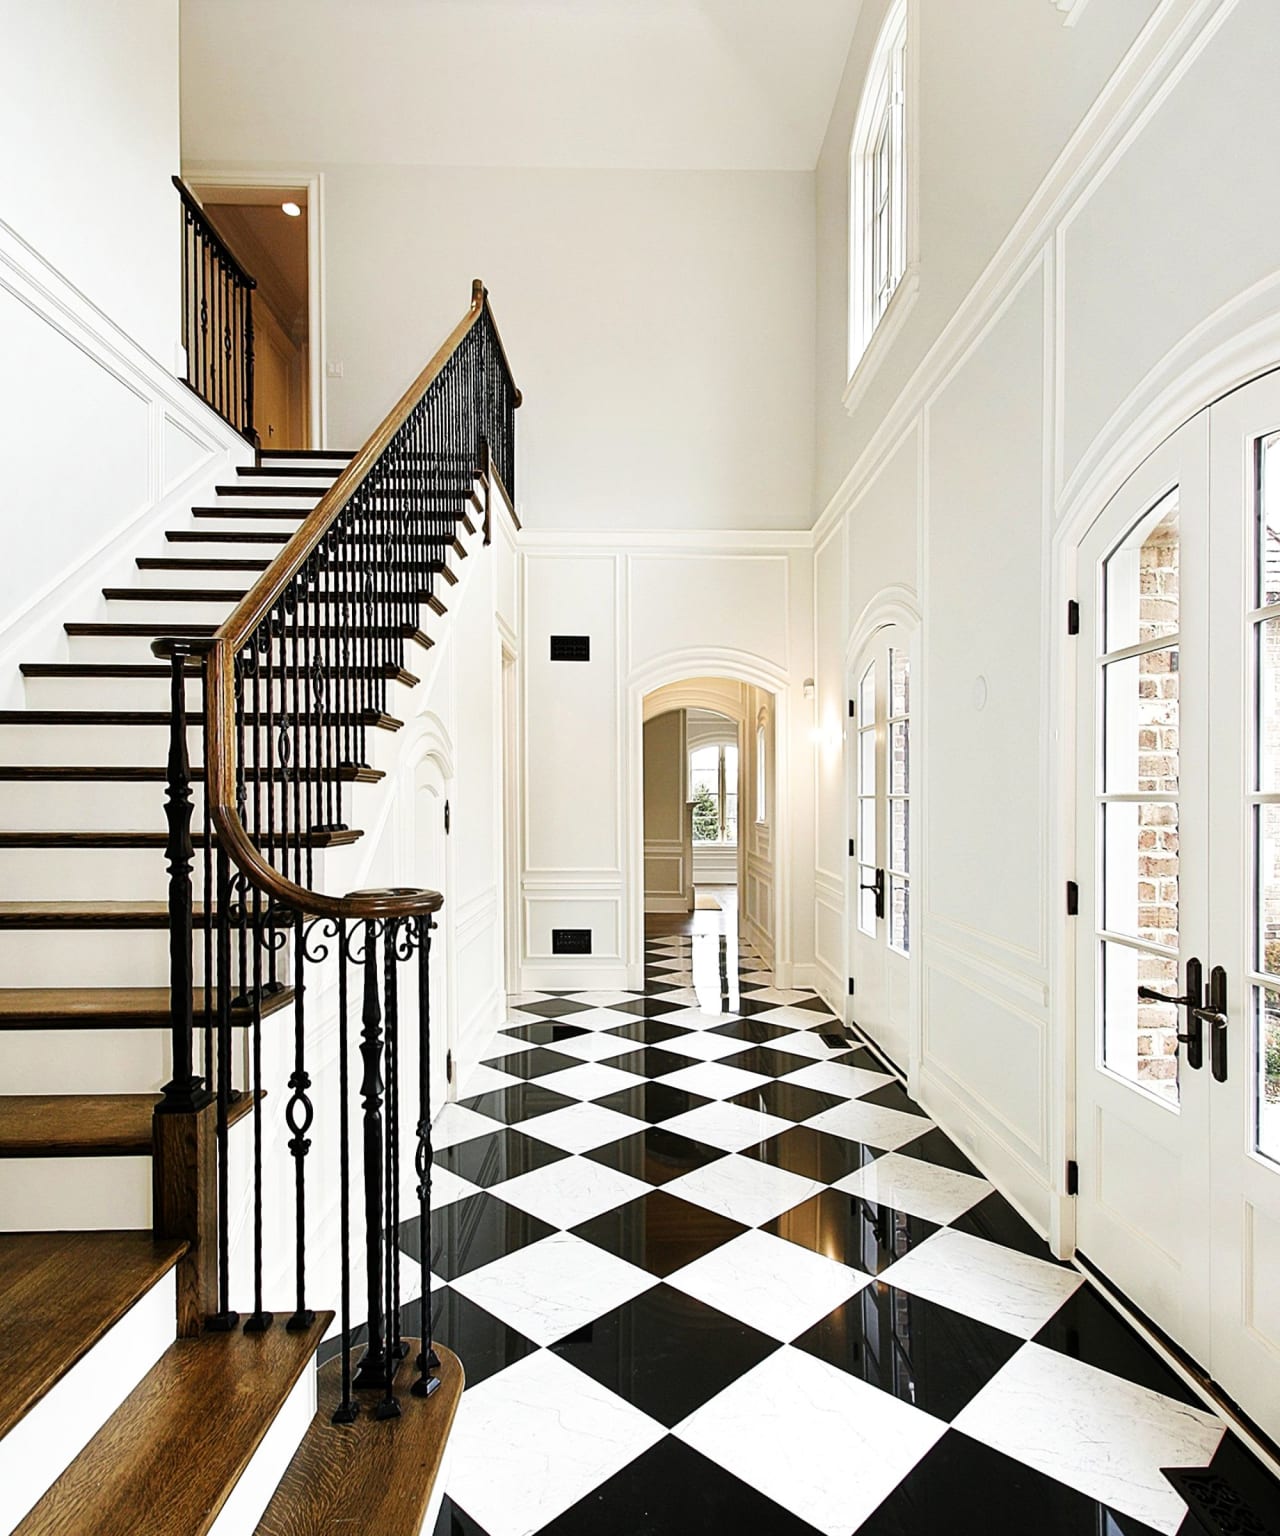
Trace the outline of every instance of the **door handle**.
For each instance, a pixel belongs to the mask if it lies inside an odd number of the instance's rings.
[[[1177,1042],[1186,1048],[1186,1060],[1188,1067],[1198,1070],[1203,1066],[1203,965],[1198,958],[1192,957],[1186,963],[1186,995],[1172,996],[1149,987],[1139,986],[1137,992],[1138,998],[1148,1001],[1159,1001],[1187,1009],[1187,1032],[1177,1034]]]
[[[1228,1075],[1228,1032],[1227,975],[1224,967],[1214,966],[1210,974],[1207,1006],[1197,1007],[1193,1010],[1195,1021],[1210,1025],[1210,1049],[1211,1071],[1215,1081],[1226,1082]]]
[[[875,915],[877,919],[883,919],[885,915],[885,878],[883,869],[878,868],[875,872],[875,878],[873,883],[860,883],[859,890],[873,891],[875,896]]]

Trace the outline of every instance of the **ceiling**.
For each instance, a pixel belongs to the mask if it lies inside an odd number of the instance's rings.
[[[655,169],[811,170],[816,162],[862,0],[182,0],[183,159]]]

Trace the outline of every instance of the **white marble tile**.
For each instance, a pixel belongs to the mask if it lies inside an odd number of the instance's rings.
[[[667,1283],[779,1340],[789,1342],[873,1281],[871,1277],[801,1246],[753,1229],[667,1276]]]
[[[658,1079],[661,1083],[710,1098],[726,1099],[771,1081],[765,1075],[716,1062],[703,1061],[671,1072]],[[738,1050],[745,1049],[743,1042],[737,1042]]]
[[[605,1006],[600,1006],[581,1010],[566,1017],[565,1022],[592,1031],[602,1031],[614,1029],[622,1025],[636,1022],[636,1016],[625,1011]]]
[[[836,1183],[835,1188],[875,1203],[940,1224],[952,1222],[993,1191],[993,1186],[984,1179],[894,1153],[890,1153]]]
[[[893,1151],[924,1135],[934,1127],[927,1118],[883,1106],[868,1104],[859,1100],[836,1106],[821,1112],[806,1123],[812,1127],[877,1147],[885,1151]]]
[[[687,1029],[689,1033],[664,1042],[662,1048],[668,1051],[703,1061],[714,1061],[740,1052],[747,1048],[748,1043],[736,1038],[710,1031],[705,1028],[699,1030],[687,1021],[689,1017],[706,1018],[699,1012],[695,1015],[678,1014],[670,1016],[670,1021],[682,1028]]]
[[[632,1134],[645,1128],[646,1122],[595,1104],[578,1103],[521,1122],[516,1128],[525,1133],[571,1153],[582,1153]],[[639,1080],[632,1074],[628,1074],[630,1086],[635,1086]]]
[[[479,1187],[453,1173],[447,1168],[437,1164],[432,1167],[431,1182],[431,1209],[442,1209],[451,1204],[480,1192]]]
[[[537,1048],[536,1042],[519,1038],[499,1032],[482,1054],[481,1062],[489,1062],[507,1056],[529,1051]]]
[[[549,1000],[551,994],[534,991],[507,994],[506,1001],[509,1009],[519,1008],[522,1004],[539,1003]]]
[[[649,1193],[651,1186],[625,1174],[589,1159],[574,1156],[521,1175],[492,1187],[490,1193],[556,1227],[568,1228]]]
[[[769,1002],[779,1007],[812,999],[813,993],[797,989],[782,989],[772,986],[766,986],[750,992],[751,1001],[761,1003]],[[763,1014],[757,1016],[763,1018]]]
[[[943,1305],[1025,1339],[1031,1338],[1085,1281],[1079,1273],[951,1228],[943,1228],[880,1274],[881,1281]]]
[[[573,1001],[586,1004],[593,1008],[611,1009],[622,1003],[631,1002],[642,996],[643,993],[609,990],[589,990],[573,993]]]
[[[817,1025],[843,1032],[837,1020],[817,1014],[812,1009],[786,1005],[782,1005],[754,1016],[761,1021],[785,1028],[797,1030],[812,1031]],[[752,994],[753,998],[759,994]]]
[[[752,1227],[762,1225],[821,1191],[825,1185],[752,1158],[730,1155],[682,1175],[664,1186],[665,1191]]]
[[[1186,1515],[1186,1506],[1159,1470],[1165,1466],[1200,1466],[1209,1463],[1225,1430],[1224,1423],[1213,1415],[1036,1344],[1026,1344],[957,1416],[956,1429],[1162,1533],[1177,1533]]]
[[[519,1078],[481,1063],[471,1069],[461,1087],[459,1094],[460,1099],[474,1098],[482,1094],[517,1085],[523,1080]]]
[[[465,1392],[450,1436],[447,1481],[448,1496],[492,1536],[532,1536],[664,1437],[664,1427],[555,1355],[542,1349]]]
[[[538,1344],[547,1345],[580,1328],[638,1296],[658,1282],[655,1277],[600,1248],[566,1232],[558,1232],[456,1279],[453,1288]]]
[[[946,1432],[946,1424],[809,1354],[786,1347],[774,1353],[676,1426],[674,1435],[828,1536],[847,1536],[859,1527]],[[949,1527],[946,1512],[939,1511],[938,1533]]]
[[[504,1128],[502,1123],[457,1103],[446,1103],[434,1122],[432,1130],[432,1143],[435,1150],[439,1151],[480,1136],[495,1134]]]
[[[705,994],[691,987],[681,987],[661,994],[661,1001],[674,1007],[679,1006],[697,1007],[701,1005],[701,999]],[[712,996],[717,999],[719,994],[717,989]]]
[[[602,1098],[609,1094],[634,1088],[637,1081],[636,1075],[599,1062],[590,1062],[545,1075],[538,1079],[538,1085],[570,1097],[586,1101]]]
[[[697,1006],[687,1008],[666,1017],[681,1028],[700,1031],[713,1030],[739,1016],[735,1009],[717,1003],[715,1007],[708,1009]],[[743,1042],[738,1042],[738,1047],[742,1048]]]
[[[554,1048],[558,1053],[587,1061],[597,1061],[612,1060],[643,1048],[643,1042],[624,1038],[601,1031],[596,1031],[576,1036],[571,1039],[557,1041]]]
[[[792,1033],[762,1042],[765,1047],[785,1054],[806,1056],[818,1061],[839,1060],[840,1056],[814,1032],[806,1027],[800,1025]]]
[[[663,1122],[663,1130],[701,1141],[729,1152],[737,1152],[790,1128],[791,1122],[766,1113],[727,1103],[711,1103],[683,1113]],[[676,1073],[673,1077],[683,1077],[685,1073]]]
[[[846,1066],[839,1060],[823,1060],[814,1062],[788,1075],[782,1080],[822,1092],[838,1094],[850,1099],[855,1099],[884,1087],[894,1080],[890,1075],[860,1067]]]

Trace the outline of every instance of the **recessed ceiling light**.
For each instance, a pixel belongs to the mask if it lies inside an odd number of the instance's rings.
[[[301,215],[302,210],[299,204],[293,201],[287,201],[281,204],[281,211],[288,216],[296,218]]]

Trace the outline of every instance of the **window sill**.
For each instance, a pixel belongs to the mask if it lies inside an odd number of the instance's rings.
[[[893,342],[901,331],[918,295],[919,287],[919,265],[913,261],[907,268],[854,370],[842,397],[842,402],[847,413],[852,415],[863,399]]]

